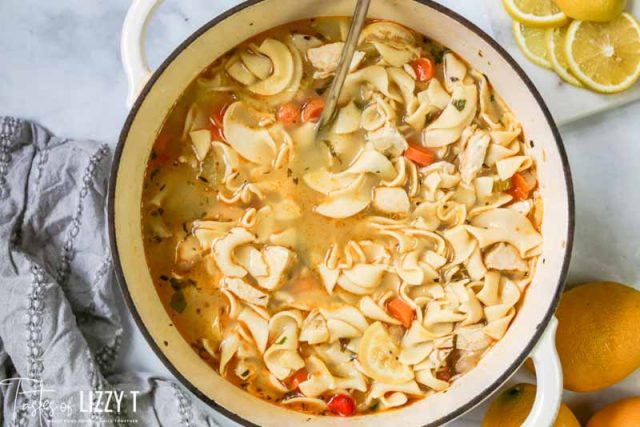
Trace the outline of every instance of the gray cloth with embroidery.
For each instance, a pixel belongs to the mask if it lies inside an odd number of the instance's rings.
[[[211,416],[199,410],[190,397],[172,382],[144,375],[115,373],[112,368],[120,346],[122,329],[116,305],[122,302],[117,298],[106,233],[105,201],[111,156],[108,147],[92,141],[74,141],[55,137],[40,126],[12,118],[0,117],[0,399],[0,423],[5,426],[42,426],[67,421],[67,425],[91,425],[107,420],[111,425],[176,426],[203,426],[218,425]],[[121,412],[103,413],[107,397],[110,401],[109,410]]]

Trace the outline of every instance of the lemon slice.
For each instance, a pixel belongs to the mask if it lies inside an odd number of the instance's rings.
[[[398,359],[399,349],[392,340],[384,326],[380,322],[376,322],[367,328],[360,342],[358,350],[358,360],[362,368],[368,376],[383,383],[390,384],[402,384],[412,380],[414,377],[414,372],[410,366],[402,364]]]
[[[631,87],[640,77],[640,25],[637,20],[625,12],[613,21],[606,23],[575,21],[570,25],[567,31],[565,45],[565,51],[570,70],[578,78],[588,87],[601,93],[616,93]]]
[[[560,10],[553,0],[502,0],[506,10],[513,19],[521,23],[531,26],[547,28],[550,27],[562,26],[568,23],[570,19]]]
[[[519,47],[525,56],[533,62],[538,65],[545,68],[551,69],[552,67],[547,50],[545,39],[545,29],[533,27],[530,27],[514,21],[513,24],[513,33],[516,41]]]
[[[582,87],[581,83],[570,71],[565,52],[565,40],[567,29],[566,25],[565,27],[552,28],[546,29],[545,39],[548,56],[554,71],[565,81],[577,87]]]

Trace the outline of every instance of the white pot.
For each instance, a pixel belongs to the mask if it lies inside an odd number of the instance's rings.
[[[528,140],[532,142],[544,204],[543,236],[545,245],[533,281],[529,286],[522,305],[508,332],[480,362],[477,367],[452,385],[450,389],[397,410],[346,419],[334,417],[317,417],[292,411],[261,400],[228,383],[201,360],[179,333],[161,304],[145,262],[141,229],[140,207],[145,166],[155,138],[172,106],[192,80],[215,59],[242,41],[275,26],[310,17],[351,15],[356,0],[254,0],[246,2],[211,21],[187,39],[152,75],[146,65],[140,42],[146,20],[157,0],[134,0],[125,22],[122,46],[123,59],[131,87],[130,100],[135,102],[122,132],[115,157],[109,196],[109,222],[111,243],[117,275],[134,318],[154,350],[181,382],[205,402],[240,423],[279,426],[319,426],[440,425],[458,417],[478,404],[504,383],[532,353],[538,374],[538,395],[526,426],[552,425],[558,409],[562,385],[560,368],[554,346],[555,322],[553,315],[562,291],[570,257],[574,225],[573,196],[569,167],[559,133],[540,95],[519,66],[499,45],[474,25],[446,8],[427,0],[373,0],[369,16],[399,22],[441,43],[463,57],[476,69],[486,74],[496,89],[506,100],[522,123]]]

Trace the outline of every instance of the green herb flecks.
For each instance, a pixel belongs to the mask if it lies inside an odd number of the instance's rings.
[[[326,145],[329,151],[330,155],[334,158],[341,164],[342,164],[342,161],[337,153],[334,148],[330,141],[326,140],[321,141]]]
[[[198,283],[194,280],[190,278],[188,278],[184,280],[180,280],[174,277],[172,277],[168,279],[171,286],[175,291],[180,291],[185,288],[190,286],[192,287],[196,287]]]
[[[436,64],[440,64],[443,62],[444,56],[445,54],[449,52],[449,50],[445,48],[446,49],[436,50],[435,48],[431,50],[431,53],[433,57]]]
[[[434,112],[430,112],[426,114],[425,120],[425,124],[428,125],[434,121],[436,117],[436,113]]]
[[[362,111],[365,109],[366,105],[364,101],[362,100],[356,99],[353,101],[355,105],[358,109]]]
[[[496,181],[494,182],[492,191],[495,193],[498,193],[506,191],[512,188],[512,183],[510,179],[506,179],[508,180],[502,180]]]
[[[319,87],[315,89],[315,93],[316,92],[318,96],[322,96],[326,91],[329,88],[326,86],[322,87]]]
[[[452,100],[452,104],[459,112],[463,111],[466,105],[466,100],[464,99],[454,99],[456,100]]]
[[[177,291],[175,292],[174,292],[170,301],[170,305],[172,309],[179,313],[183,313],[186,308],[187,304],[184,295],[182,291]]]
[[[277,345],[281,345],[285,343],[287,339],[287,338],[288,337],[284,336],[278,340],[275,344]]]
[[[154,180],[157,175],[160,171],[160,170],[161,169],[157,168],[150,173],[149,178],[152,182]]]

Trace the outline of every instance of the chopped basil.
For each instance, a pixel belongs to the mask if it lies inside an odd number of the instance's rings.
[[[452,100],[452,105],[459,111],[463,111],[466,105],[466,100],[464,99],[454,99],[456,100]]]
[[[186,308],[187,303],[186,302],[184,295],[181,291],[176,291],[172,296],[172,297],[170,301],[170,305],[172,309],[179,313],[182,313]]]
[[[279,345],[280,345],[286,342],[287,338],[288,337],[284,336],[274,344]]]
[[[376,400],[369,408],[370,411],[374,412],[378,410],[379,408],[379,401]]]

